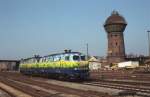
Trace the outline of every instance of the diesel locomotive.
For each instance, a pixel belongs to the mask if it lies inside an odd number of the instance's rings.
[[[85,79],[89,78],[89,65],[87,60],[86,62],[86,56],[83,54],[79,52],[63,52],[65,53],[60,53],[48,55],[43,57],[36,56],[31,58],[22,59],[20,63],[20,68],[19,66],[20,71],[22,74],[31,75],[41,75],[50,77],[55,78],[75,79]]]

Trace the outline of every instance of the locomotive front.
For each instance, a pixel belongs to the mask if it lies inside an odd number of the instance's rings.
[[[72,63],[73,67],[72,75],[73,77],[81,79],[85,79],[89,78],[89,63],[86,59],[86,56],[84,54],[78,53],[74,53],[70,54],[70,61],[68,62]]]

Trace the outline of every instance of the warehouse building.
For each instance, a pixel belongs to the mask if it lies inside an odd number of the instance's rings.
[[[20,61],[18,60],[0,60],[0,71],[17,71],[19,69],[19,65]]]

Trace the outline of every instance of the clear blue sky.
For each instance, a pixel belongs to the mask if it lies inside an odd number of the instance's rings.
[[[147,30],[150,29],[150,0],[0,0],[0,59],[17,59],[29,57],[35,54],[45,55],[62,51],[66,48],[70,48],[74,51],[80,51],[86,54],[86,43],[90,44],[89,45],[89,52],[91,55],[106,56],[107,46],[107,39],[105,31],[103,25],[106,19],[110,15],[113,10],[117,10],[120,14],[124,16],[128,24],[124,33],[126,53],[141,54],[148,55],[148,51]]]

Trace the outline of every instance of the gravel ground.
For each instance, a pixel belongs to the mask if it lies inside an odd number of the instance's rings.
[[[7,95],[9,94],[0,89],[0,97],[12,97],[9,95]]]

